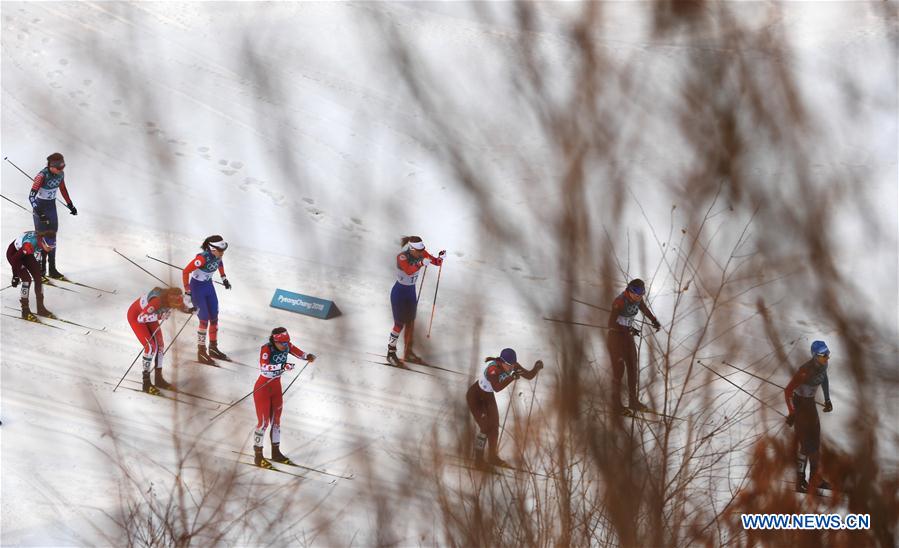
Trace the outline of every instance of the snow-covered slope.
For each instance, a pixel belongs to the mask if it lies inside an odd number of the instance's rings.
[[[179,284],[180,273],[144,256],[186,265],[205,236],[219,232],[231,243],[224,260],[234,290],[220,288],[220,345],[235,361],[215,370],[195,363],[195,318],[165,356],[167,374],[187,390],[227,404],[252,391],[259,348],[274,326],[285,325],[299,346],[320,356],[286,395],[282,433],[284,450],[296,461],[355,478],[331,484],[321,473],[297,486],[295,521],[308,511],[342,521],[335,543],[437,542],[420,536],[419,520],[433,519],[423,491],[421,508],[403,508],[406,537],[381,540],[374,528],[376,511],[360,493],[377,490],[389,501],[412,447],[465,414],[464,399],[478,359],[512,345],[527,364],[556,355],[551,328],[532,310],[552,310],[561,291],[553,281],[577,283],[585,298],[596,296],[595,271],[565,271],[536,259],[550,231],[513,215],[525,200],[558,200],[542,186],[537,196],[517,195],[499,181],[490,198],[504,207],[533,247],[498,251],[480,233],[479,207],[436,163],[418,114],[370,34],[370,9],[421,33],[422,46],[445,51],[451,67],[488,71],[500,61],[483,45],[501,41],[505,27],[487,28],[449,7],[338,3],[2,3],[2,153],[32,175],[54,150],[65,153],[67,185],[80,214],[72,217],[60,206],[59,269],[73,280],[116,291],[104,295],[82,287],[45,288],[47,307],[60,317],[93,327],[90,333],[67,324],[60,330],[2,318],[2,483],[2,544],[24,545],[116,543],[123,471],[139,486],[168,486],[188,448],[201,452],[214,469],[234,468],[240,496],[292,484],[287,477],[236,465],[234,450],[250,451],[255,415],[250,398],[212,423],[220,403],[192,400],[184,406],[135,392],[139,363],[116,393],[111,390],[140,350],[124,316],[130,303],[158,283],[113,252],[113,247],[168,283]],[[392,257],[403,234],[421,234],[431,250],[448,249],[431,339],[424,338],[438,273],[430,268],[419,305],[418,352],[463,374],[416,375],[377,365],[392,323],[388,294],[393,283]],[[324,322],[268,307],[275,287],[335,300],[344,315]],[[262,507],[223,542],[302,542],[298,537],[268,538],[259,529],[282,510]],[[525,131],[508,143],[469,142],[485,148],[485,157],[546,153]],[[2,201],[3,245],[31,226],[31,215]],[[25,206],[30,183],[6,161],[2,169],[2,194]],[[2,291],[4,312],[16,315],[17,289]],[[163,332],[170,342],[187,317],[176,313]],[[184,484],[206,487],[200,470],[185,470]],[[630,48],[639,31],[623,26],[620,48]],[[671,204],[649,202],[645,206],[665,220]],[[664,318],[674,297],[669,293],[653,304]],[[796,328],[793,337],[819,337],[819,328]],[[748,341],[766,342],[761,329],[747,330]],[[530,395],[499,394],[501,410],[510,396],[526,403]],[[236,495],[229,511],[239,516],[243,500]],[[311,526],[275,528],[295,535]],[[658,263],[659,254],[650,250],[644,266]],[[555,378],[536,388],[538,401]],[[481,320],[487,326],[478,338],[471,337]],[[461,77],[445,84],[466,89]]]

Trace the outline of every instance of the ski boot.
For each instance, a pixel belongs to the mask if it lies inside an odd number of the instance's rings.
[[[510,464],[497,456],[499,455],[492,455],[489,460],[489,464],[496,467],[500,467],[511,468]]]
[[[31,312],[28,300],[26,299],[20,299],[21,307],[21,318],[30,321],[39,321],[37,317]]]
[[[820,489],[827,490],[831,490],[832,488],[831,484],[825,480],[821,479],[817,486],[819,490]]]
[[[66,277],[62,274],[56,269],[56,263],[55,259],[56,251],[54,248],[53,250],[49,252],[49,277],[53,279],[60,280],[66,280]]]
[[[150,378],[149,371],[144,371],[142,379],[142,391],[149,394],[154,395],[160,395],[159,389],[151,384]]]
[[[396,353],[396,348],[389,346],[386,358],[388,363],[393,366],[398,367],[404,367],[404,363],[399,359]]]
[[[650,411],[650,408],[643,403],[638,400],[629,404],[628,408],[632,413],[641,412],[645,412]]]
[[[424,360],[413,352],[411,348],[406,348],[404,355],[404,362],[409,362],[419,364],[425,364]]]
[[[255,465],[264,468],[273,468],[272,464],[268,460],[264,458],[263,453],[262,454],[263,448],[260,446],[254,446],[254,461]]]
[[[161,368],[155,368],[155,386],[162,389],[175,390],[175,386],[164,379]]]
[[[280,452],[280,443],[272,443],[271,459],[272,461],[281,463],[291,465],[293,464],[291,460]]]
[[[37,315],[40,316],[50,318],[56,318],[56,316],[45,307],[43,302],[43,298],[42,294],[37,296]]]
[[[198,345],[198,354],[197,361],[203,364],[210,365],[215,365],[215,363],[212,359],[207,352],[205,345]]]
[[[215,359],[219,359],[227,361],[228,359],[227,355],[219,350],[217,346],[217,341],[209,341],[208,355]]]

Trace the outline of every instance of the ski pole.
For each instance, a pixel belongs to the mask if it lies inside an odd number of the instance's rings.
[[[22,209],[30,214],[32,213],[32,212],[20,204],[5,196],[1,194],[0,193],[0,197],[1,197],[6,200],[13,204]]]
[[[750,376],[768,383],[782,390],[785,390],[785,387],[770,380],[754,374],[743,368],[741,368],[723,360],[722,359],[722,363],[729,366]],[[825,405],[816,401],[815,403],[819,406],[823,407]]]
[[[416,302],[421,299],[420,298],[421,293],[423,290],[424,282],[426,274],[428,267],[426,264],[424,270],[422,274],[421,284],[419,288],[418,294]]]
[[[775,408],[748,391],[733,382],[711,368],[707,366],[699,360],[696,362],[730,384],[758,401],[767,407],[773,410],[777,413],[784,417],[787,417],[781,411]]]
[[[273,377],[267,381],[262,385],[230,405],[225,409],[210,419],[210,423],[211,422],[235,406],[247,398],[251,396],[275,380],[280,377]]]
[[[144,352],[143,347],[129,366],[126,371],[121,378],[112,391],[115,392],[136,362],[141,356]],[[155,339],[155,335],[161,327],[161,323],[153,332],[150,337],[150,339]]]
[[[151,256],[147,254],[146,257],[150,259],[161,263],[167,265],[171,267],[179,270],[183,270],[183,268],[179,267],[176,265]],[[219,284],[219,285],[223,285],[221,281],[213,280],[213,282]]]
[[[163,356],[171,349],[175,342],[188,324],[189,324],[192,319],[194,313],[193,311],[173,338],[167,347],[163,352]]]
[[[284,390],[282,393],[282,397],[287,392],[292,385],[299,377],[305,369],[309,364],[308,360],[302,368]]]
[[[430,338],[431,328],[433,323],[434,313],[436,308],[437,296],[439,288],[439,284],[442,271],[442,262],[438,269],[438,277],[435,289],[434,300],[432,306],[432,311],[429,323],[427,338]]]
[[[126,260],[155,279],[167,286],[169,286],[169,284],[165,282],[158,277],[153,274],[139,265],[129,258],[123,254],[117,251],[117,249],[113,248],[113,251]]]
[[[499,453],[500,443],[502,436],[504,432],[506,422],[508,415],[513,403],[514,395],[514,385],[518,382],[516,378],[512,386],[513,391],[512,396],[510,396],[506,411],[504,415],[503,421],[499,431],[497,439],[496,450],[497,454]]]

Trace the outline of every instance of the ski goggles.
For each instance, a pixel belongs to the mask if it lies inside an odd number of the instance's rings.
[[[829,350],[825,350],[825,351],[818,353],[815,354],[816,356],[826,358],[824,359],[829,359],[829,358],[831,354]]]
[[[66,163],[57,161],[58,162],[53,162],[47,165],[49,167],[61,170],[65,168],[65,164]]]

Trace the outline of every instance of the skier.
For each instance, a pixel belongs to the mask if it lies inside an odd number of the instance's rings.
[[[77,210],[69,196],[66,188],[64,176],[65,161],[61,153],[56,152],[47,157],[47,167],[43,169],[34,177],[29,199],[33,209],[35,231],[51,231],[56,234],[58,227],[58,220],[56,206],[56,193],[60,190],[71,215],[77,215]],[[56,250],[52,249],[42,261],[41,266],[42,275],[47,275],[47,258],[49,258],[49,278],[60,279],[66,279],[56,268]]]
[[[164,288],[154,287],[149,293],[135,300],[128,309],[127,317],[132,329],[144,348],[143,361],[142,391],[155,395],[159,394],[158,388],[175,390],[174,386],[163,378],[162,373],[164,349],[164,342],[160,324],[170,317],[172,309],[177,309],[184,313],[190,313],[195,310],[184,307],[182,293],[180,288]],[[155,387],[150,380],[150,371],[153,365],[155,360]]]
[[[8,247],[6,255],[13,272],[11,287],[17,287],[21,282],[20,298],[22,319],[35,321],[36,317],[32,314],[29,304],[29,289],[33,280],[37,306],[37,315],[47,317],[55,317],[52,313],[45,308],[39,261],[44,253],[52,252],[55,247],[55,234],[51,231],[41,232],[27,231],[12,242]]]
[[[468,406],[480,429],[476,442],[475,455],[476,465],[481,466],[487,465],[508,466],[508,463],[498,457],[499,415],[494,393],[502,390],[518,378],[533,379],[543,367],[543,361],[537,360],[530,372],[518,364],[516,352],[511,347],[502,350],[499,357],[489,357],[484,360],[486,364],[477,381],[470,386],[466,395]],[[485,443],[488,448],[488,458],[484,458]]]
[[[315,361],[316,355],[305,352],[291,343],[289,334],[285,327],[278,327],[272,330],[268,343],[261,346],[260,357],[260,374],[254,386],[254,400],[257,417],[257,424],[253,433],[254,441],[254,461],[257,466],[269,468],[273,465],[263,457],[263,440],[266,429],[271,425],[272,461],[288,464],[293,464],[280,450],[280,420],[283,404],[280,376],[285,372],[294,369],[294,364],[287,361],[289,354],[311,363]]]
[[[228,246],[221,235],[213,235],[206,238],[201,245],[202,250],[183,270],[182,278],[185,294],[190,297],[198,312],[199,325],[197,333],[198,341],[198,362],[214,366],[213,358],[228,360],[227,355],[220,351],[217,345],[218,317],[218,301],[212,278],[214,272],[218,270],[225,288],[230,290],[232,286],[225,274],[222,257]],[[209,336],[209,347],[207,353],[207,327]]]
[[[638,310],[650,320],[656,332],[661,326],[657,319],[642,300],[645,294],[645,283],[639,278],[630,281],[624,291],[613,300],[608,323],[609,332],[607,338],[607,345],[613,365],[612,401],[618,410],[624,410],[620,402],[621,380],[625,369],[627,370],[628,392],[629,399],[628,408],[632,411],[646,411],[650,409],[638,399],[637,389],[639,370],[638,357],[633,337],[641,333],[632,326]]]
[[[788,410],[787,424],[795,429],[795,442],[798,447],[797,458],[797,491],[806,492],[809,484],[817,482],[819,488],[830,489],[830,484],[819,476],[820,452],[820,423],[815,401],[818,386],[822,385],[825,401],[824,412],[829,414],[833,409],[829,394],[829,384],[827,368],[831,352],[823,341],[813,341],[811,348],[811,359],[800,366],[785,389],[785,397]],[[805,478],[806,462],[810,462],[810,471],[808,483]]]
[[[445,250],[440,251],[437,257],[428,253],[421,238],[417,236],[406,236],[401,239],[402,250],[396,257],[397,279],[391,291],[391,302],[394,324],[389,336],[387,361],[395,366],[402,367],[405,361],[410,361],[414,363],[423,363],[422,359],[413,352],[414,323],[417,307],[416,286],[419,270],[432,262],[436,266],[441,266],[445,256]],[[399,336],[405,327],[403,362],[398,357],[396,353],[396,347]]]

